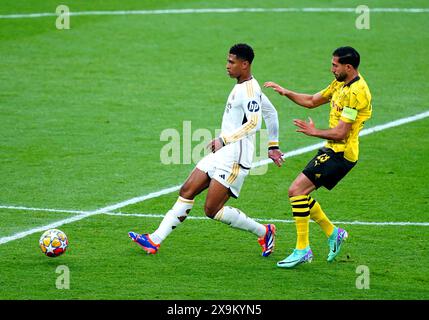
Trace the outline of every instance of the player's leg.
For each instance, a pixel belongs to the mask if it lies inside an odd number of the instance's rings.
[[[329,190],[332,190],[356,164],[345,159],[342,153],[335,153],[332,149],[321,149],[312,169],[311,165],[306,167],[303,172],[306,174],[309,179],[321,186],[323,186]],[[329,253],[327,259],[328,262],[332,262],[340,252],[342,244],[348,237],[348,233],[343,229],[335,226],[327,217],[318,203],[313,198],[309,197],[310,212],[311,218],[317,222],[321,227],[328,239]]]
[[[271,224],[269,225],[264,225],[257,222],[238,209],[230,206],[225,206],[225,204],[233,193],[229,188],[214,178],[210,183],[205,204],[205,212],[208,217],[236,228],[250,232],[254,234],[258,237],[258,241],[262,247],[262,256],[268,256],[274,251],[275,230],[275,226]],[[236,198],[240,188],[235,184]],[[236,180],[240,180],[240,176],[239,178]]]
[[[346,160],[341,153],[335,153],[332,149],[321,148],[318,153],[307,165],[301,174],[303,179],[309,181],[317,188],[323,186],[330,190],[353,168],[355,164]],[[329,252],[327,260],[332,262],[340,251],[342,243],[348,236],[347,232],[343,229],[335,227],[323,211],[319,203],[308,195],[308,203],[310,211],[310,218],[317,222],[328,238]],[[290,195],[296,195],[308,191],[292,187],[290,191]],[[309,193],[315,189],[308,192]]]
[[[230,197],[230,190],[216,180],[214,178],[211,182],[209,187],[204,209],[207,216],[213,219],[224,223],[232,227],[251,232],[260,237],[264,236],[266,230],[265,226],[248,217],[248,216],[239,209],[228,206],[224,206]]]
[[[315,190],[315,185],[302,173],[300,173],[291,185],[288,191],[289,200],[292,207],[292,211],[296,226],[297,232],[297,236],[296,249],[301,250],[309,246],[309,229],[310,209],[308,201],[308,194]]]
[[[328,239],[329,252],[327,260],[328,262],[332,262],[337,255],[339,254],[343,241],[347,239],[348,235],[347,231],[341,228],[335,226],[330,220],[324,212],[319,203],[313,198],[309,194],[308,199],[310,210],[310,218],[318,224],[322,229]]]
[[[326,215],[322,209],[319,203],[309,195],[308,199],[309,203],[310,211],[310,218],[318,224],[322,229],[328,239],[329,251],[327,261],[331,263],[339,253],[343,242],[347,239],[348,235],[347,231],[341,228],[335,226]]]
[[[321,148],[315,158],[313,158],[309,163],[303,171],[303,172],[309,180],[313,181],[317,188],[323,185],[329,189],[332,189],[339,180],[337,179],[338,167],[338,162],[334,152],[325,148]],[[326,215],[318,202],[309,195],[308,199],[310,210],[310,218],[316,222],[320,226],[327,237],[329,237],[333,232],[335,227]]]
[[[208,187],[210,182],[210,179],[206,173],[197,168],[195,168],[180,189],[179,196],[176,202],[170,210],[166,214],[157,229],[152,234],[138,234],[130,231],[129,236],[143,248],[148,253],[153,254],[157,252],[162,241],[164,241],[171,232],[180,224],[185,220],[193,206],[195,196],[196,196]]]
[[[334,225],[327,216],[317,201],[309,195],[308,198],[309,205],[310,211],[310,218],[318,224],[327,237],[331,236],[333,232],[335,227]]]
[[[293,252],[283,260],[277,263],[278,267],[290,268],[302,263],[311,262],[313,255],[309,243],[309,227],[310,211],[308,199],[308,194],[317,188],[316,187],[311,180],[306,177],[303,173],[300,173],[293,182],[289,188],[288,193],[296,228],[297,235],[296,246]]]
[[[149,236],[156,244],[160,244],[176,227],[186,219],[193,206],[194,198],[209,186],[210,180],[206,173],[197,168],[195,168],[182,186],[179,192],[179,196],[176,202],[173,206],[167,213],[156,231]]]
[[[310,213],[309,217],[318,224],[326,235],[328,238],[333,232],[335,227],[326,215],[322,209],[320,205],[315,199],[311,197],[310,193],[315,190],[316,186],[311,182],[308,177],[301,173],[292,184],[289,190],[289,197],[307,195]]]

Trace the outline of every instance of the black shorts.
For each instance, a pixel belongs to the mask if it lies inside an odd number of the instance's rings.
[[[319,149],[317,154],[307,165],[302,172],[306,176],[311,180],[316,187],[316,189],[322,186],[330,190],[355,166],[356,162],[351,162],[345,159],[342,152],[335,153],[332,149],[323,147],[324,148]]]

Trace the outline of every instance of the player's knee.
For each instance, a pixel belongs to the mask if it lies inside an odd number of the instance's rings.
[[[211,218],[212,219],[214,218],[219,210],[219,208],[212,206],[206,204],[204,207],[204,211],[207,217]]]
[[[193,199],[194,197],[194,193],[192,189],[189,185],[185,183],[180,189],[179,194],[182,197],[186,199]]]
[[[300,191],[298,187],[294,184],[293,184],[289,187],[288,192],[288,196],[291,197],[295,196],[300,195],[299,191]]]

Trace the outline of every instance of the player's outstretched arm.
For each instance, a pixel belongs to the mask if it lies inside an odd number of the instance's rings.
[[[319,93],[314,94],[312,95],[300,93],[295,92],[282,87],[276,83],[270,81],[265,83],[263,87],[272,88],[281,95],[287,97],[291,100],[297,104],[302,106],[306,108],[315,108],[330,101],[325,98]]]
[[[268,157],[279,167],[281,167],[284,161],[282,157],[284,153],[280,150],[279,143],[279,127],[278,114],[276,109],[269,99],[262,92],[262,100],[261,98],[262,106],[262,116],[265,122],[266,126],[268,130],[269,141],[268,148]]]
[[[285,160],[282,156],[285,154],[279,149],[271,149],[269,150],[268,151],[268,157],[279,167],[281,167]]]
[[[347,137],[351,129],[352,123],[348,123],[340,120],[337,126],[333,128],[327,129],[317,129],[312,119],[310,117],[308,122],[298,119],[294,119],[294,124],[298,127],[297,132],[301,132],[309,136],[319,137],[319,138],[337,141],[341,141]]]

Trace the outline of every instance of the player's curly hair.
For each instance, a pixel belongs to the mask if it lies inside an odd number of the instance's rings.
[[[355,69],[357,69],[360,63],[360,56],[358,52],[353,48],[349,46],[344,46],[346,47],[340,47],[335,50],[332,55],[339,58],[338,61],[342,64],[348,64],[352,65]]]
[[[251,64],[254,58],[254,52],[252,48],[248,45],[243,43],[233,45],[228,52],[237,56],[237,58],[247,61]]]

